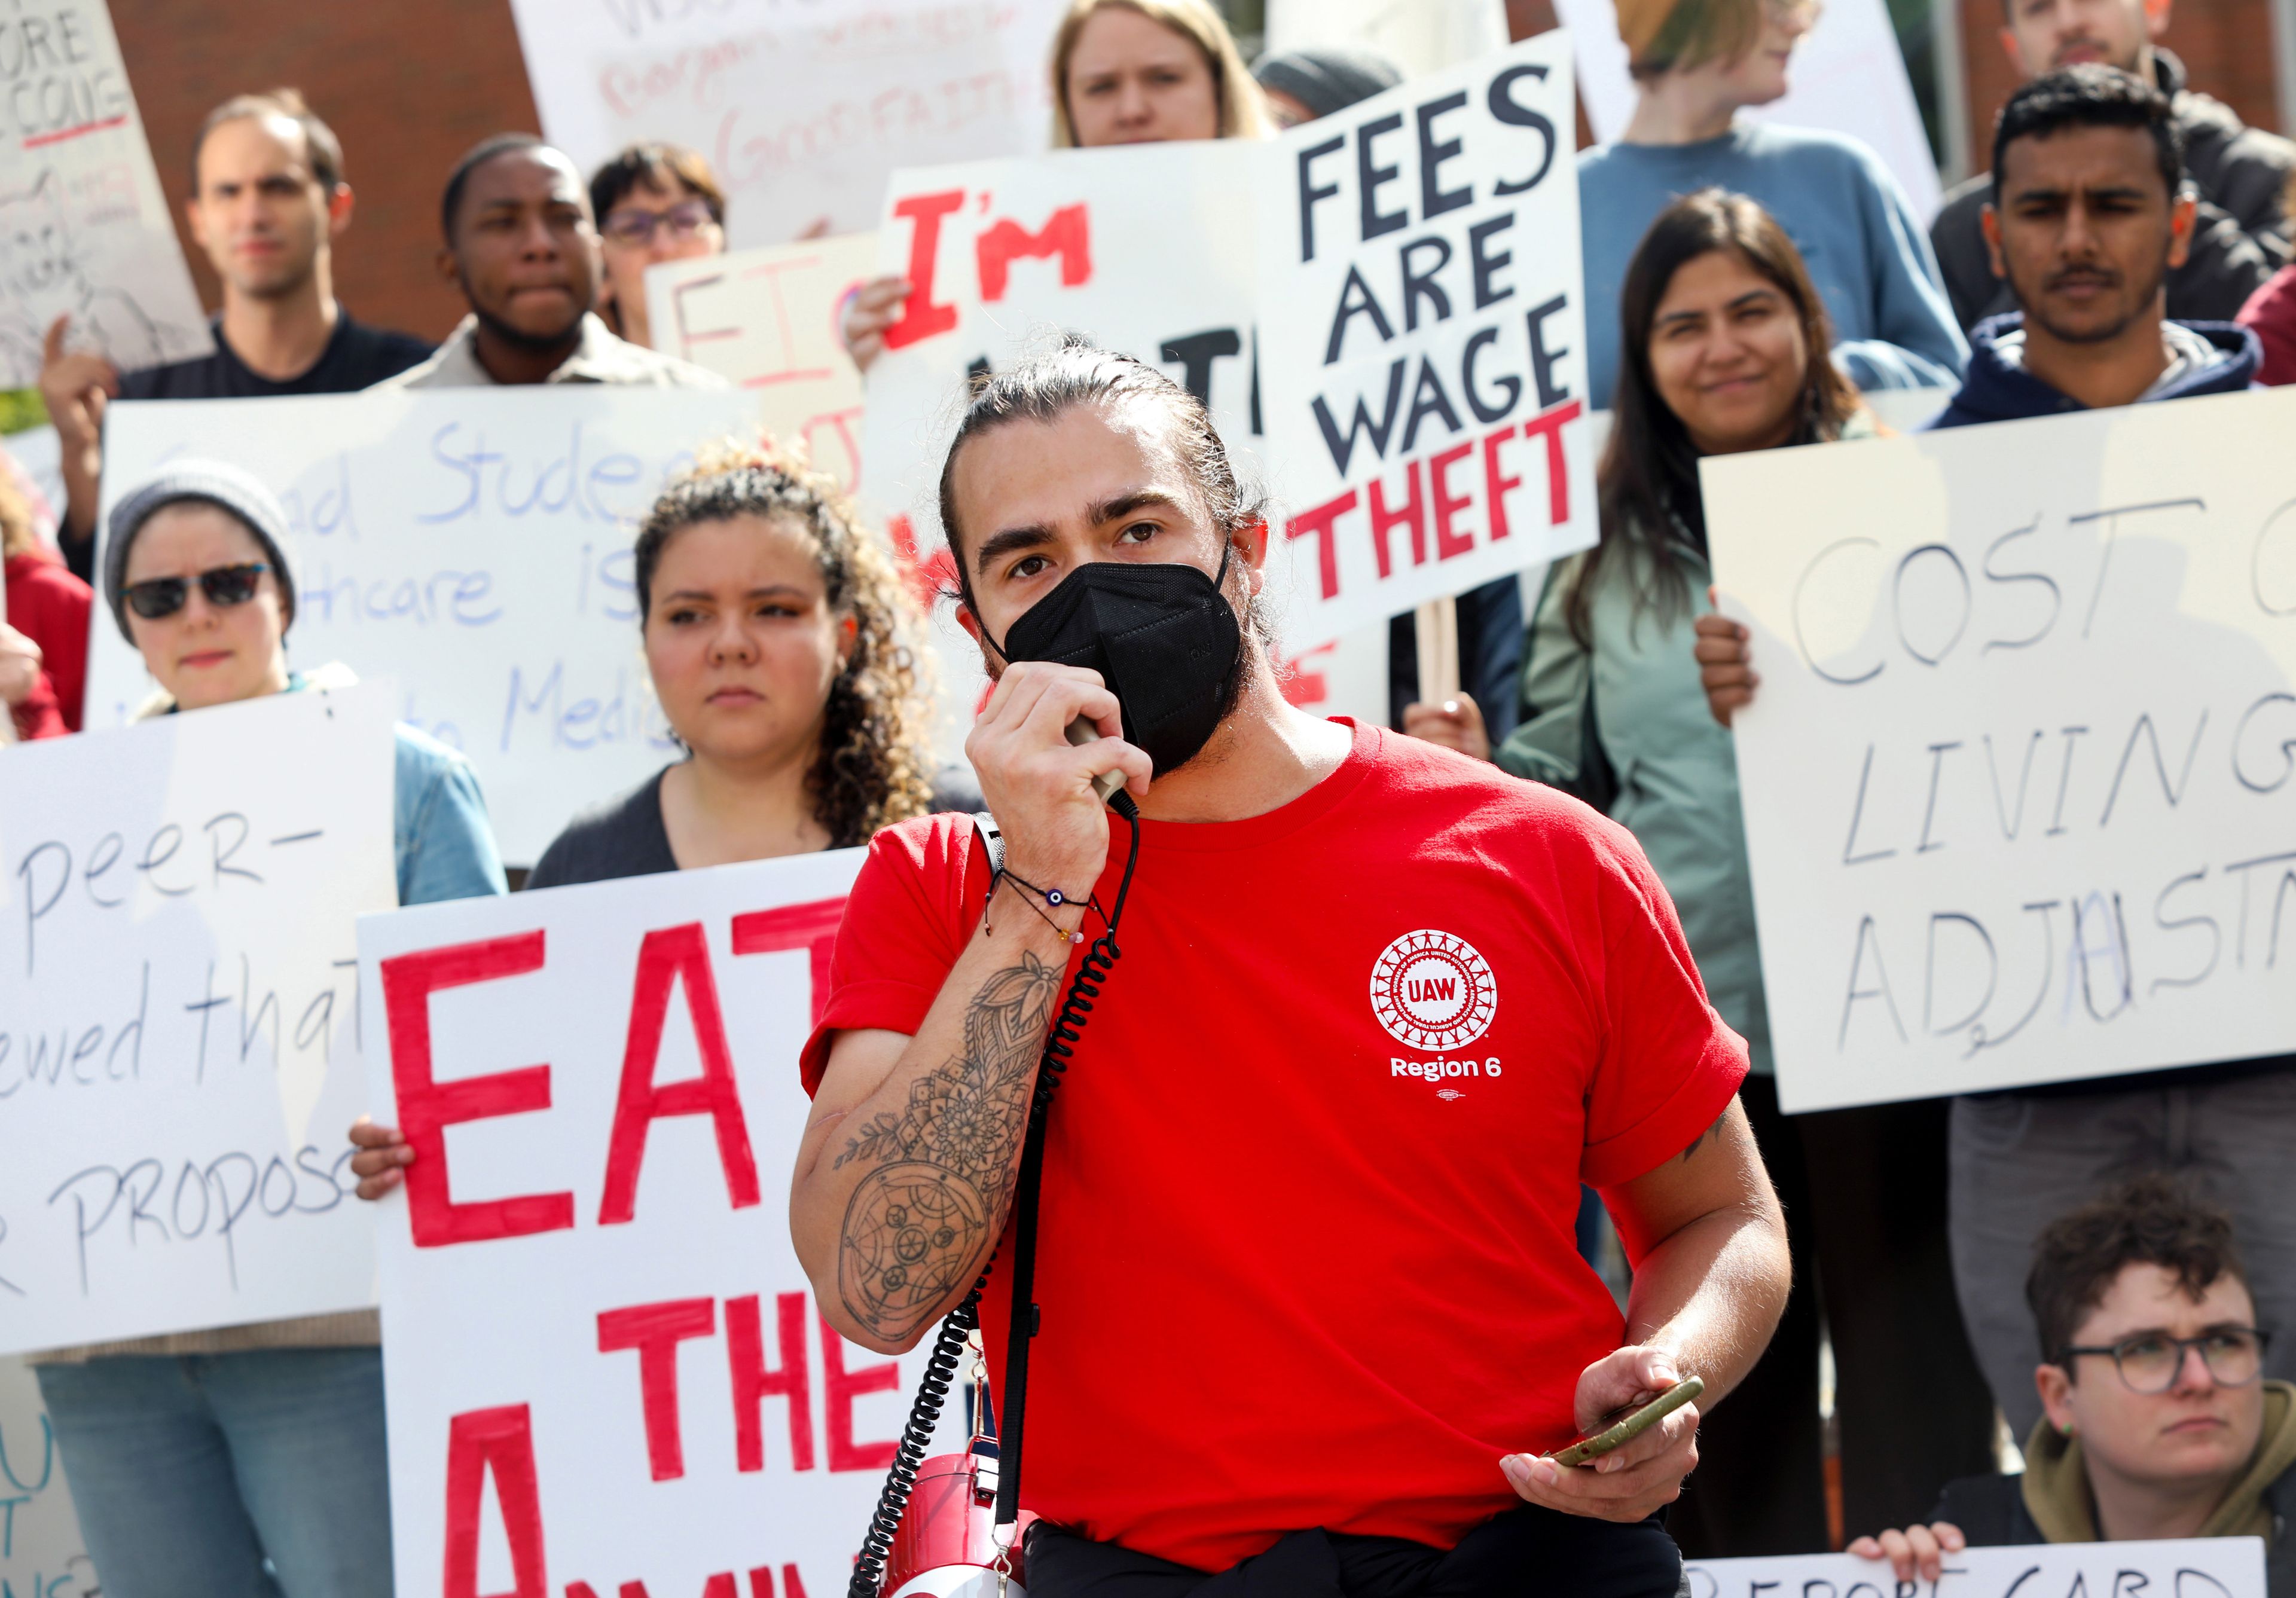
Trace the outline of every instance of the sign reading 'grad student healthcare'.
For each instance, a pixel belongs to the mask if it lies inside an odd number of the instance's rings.
[[[377,1119],[398,1123],[416,1152],[403,1191],[379,1206],[396,1578],[401,1594],[627,1593],[824,1598],[842,1590],[923,1363],[924,1348],[895,1362],[849,1345],[828,1327],[791,1248],[786,1194],[809,1103],[799,1083],[797,1053],[825,1001],[828,955],[862,851],[849,850],[417,908],[361,922],[359,943]]]
[[[0,1354],[337,1311],[373,1302],[373,1217],[353,1199],[344,1132],[363,1107],[354,918],[393,905],[391,693],[379,685],[293,692],[10,750],[0,762]]]
[[[1709,459],[1703,471],[1708,528],[1726,611],[1750,624],[1759,690],[1735,720],[1737,758],[1781,1102],[1796,1111],[2277,1054],[2296,1043],[2296,394],[2277,391],[2192,399],[1907,437]]]
[[[1591,447],[1583,386],[1581,275],[1570,60],[1567,37],[1554,31],[1506,51],[1406,85],[1292,131],[1258,155],[1261,369],[1271,480],[1291,514],[1284,533],[1293,567],[1286,637],[1308,644],[1590,545],[1595,537]]]
[[[480,779],[504,860],[529,865],[577,811],[631,788],[675,756],[642,656],[631,553],[635,529],[664,483],[712,438],[754,432],[755,399],[739,392],[549,385],[526,389],[386,391],[291,398],[116,405],[106,415],[105,509],[176,458],[217,457],[248,469],[278,493],[291,521],[286,551],[299,592],[287,655],[298,668],[340,661],[364,676],[394,676],[400,689],[399,717],[467,754]],[[151,690],[139,657],[104,618],[93,631],[86,718],[90,726],[116,725]]]

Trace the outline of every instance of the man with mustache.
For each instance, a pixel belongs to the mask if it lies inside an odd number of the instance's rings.
[[[462,290],[471,311],[430,358],[376,387],[418,388],[588,382],[668,387],[724,387],[718,375],[617,337],[594,312],[602,273],[600,241],[585,183],[570,158],[530,135],[509,134],[488,138],[465,154],[448,178],[441,204],[444,240],[436,262],[441,275]]]
[[[1934,425],[1941,427],[2244,389],[2254,382],[2261,355],[2253,334],[2234,325],[2170,320],[2167,308],[2169,280],[2190,258],[2198,206],[2184,184],[2181,134],[2168,97],[2142,81],[2107,67],[2085,64],[2035,79],[2013,94],[1997,125],[1991,201],[1980,217],[1993,270],[2003,278],[2018,310],[1981,322],[1972,332],[1972,356],[1962,390]]]
[[[2182,190],[2178,131],[2168,98],[2148,84],[2107,67],[2087,64],[2035,79],[2011,97],[1997,125],[1992,172],[1997,197],[1982,216],[1992,259],[2023,309],[1979,324],[1964,386],[1934,426],[1950,427],[2242,390],[2253,386],[2261,358],[2256,336],[2236,324],[2178,323],[2165,315],[2166,279],[2188,250],[2196,202]],[[2014,1436],[2028,1437],[2043,1412],[2032,1374],[2038,1326],[2019,1290],[2042,1230],[2120,1174],[2155,1168],[2191,1180],[2233,1217],[2249,1266],[2247,1283],[2265,1326],[2296,1321],[2296,1219],[2280,1176],[2296,1135],[2296,1061],[2283,1056],[1956,1098],[1949,1120],[1950,1241],[1957,1295],[1972,1349]],[[1724,724],[1759,691],[1746,628],[1725,616],[1700,617],[1696,653],[1711,711]],[[2296,1374],[2296,1349],[2270,1351],[2267,1375]]]
[[[2076,65],[2099,64],[2128,73],[2167,95],[2185,151],[2185,175],[2199,201],[2188,250],[2168,280],[2168,315],[2182,320],[2230,321],[2252,292],[2290,257],[2282,194],[2296,161],[2296,143],[2247,126],[2223,102],[2186,87],[2185,68],[2174,54],[2156,43],[2169,27],[2171,0],[2005,0],[2001,42],[2013,67],[2026,81]],[[1968,332],[1981,320],[2017,308],[2009,284],[1999,276],[1989,258],[1980,218],[1993,194],[1990,178],[1982,173],[1950,193],[1931,225],[1931,241],[1958,320]]]
[[[1027,1589],[1037,1598],[1275,1593],[1302,1598],[1519,1594],[1529,1573],[1578,1598],[1674,1598],[1682,1565],[1658,1515],[1694,1463],[1695,1409],[1683,1407],[1587,1469],[1539,1457],[1613,1409],[1695,1373],[1709,1407],[1750,1368],[1778,1320],[1789,1274],[1782,1217],[1735,1095],[1747,1050],[1708,1004],[1670,904],[1631,834],[1575,801],[1423,741],[1310,717],[1284,701],[1263,615],[1270,514],[1238,481],[1201,404],[1162,372],[1126,356],[1072,347],[995,375],[974,390],[943,469],[939,500],[966,627],[996,682],[966,745],[1005,849],[998,868],[964,816],[911,821],[877,833],[848,901],[803,1077],[815,1099],[791,1190],[792,1234],[828,1323],[873,1350],[910,1348],[992,1267],[981,1322],[991,1373],[1004,1373],[1013,1337],[1030,1349],[1025,1400],[998,1386],[999,1421],[1024,1420]],[[1084,941],[1120,918],[1122,960],[1096,984],[1041,1146],[1042,1224],[1001,1250],[1047,1034]],[[1636,1267],[1625,1315],[1575,1248],[1579,1182],[1601,1190]],[[1026,1247],[1035,1272],[1020,1315],[1009,1266]],[[1135,796],[1112,816],[1093,783],[1108,773]]]

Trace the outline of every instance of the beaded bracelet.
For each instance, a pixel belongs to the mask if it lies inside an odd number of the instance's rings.
[[[1040,889],[1007,871],[999,871],[990,885],[989,897],[993,900],[996,881],[1008,881],[1016,887],[1037,894],[1051,907],[1057,908],[1074,902],[1060,890]],[[1072,931],[1060,926],[1046,908],[1040,906],[1022,894],[1021,899],[1065,941],[1074,946],[1085,942],[1081,929]],[[985,914],[983,924],[993,936],[994,928],[986,922]]]

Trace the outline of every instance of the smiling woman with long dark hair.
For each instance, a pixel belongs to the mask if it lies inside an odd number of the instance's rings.
[[[1792,1118],[1778,1110],[1732,736],[1710,713],[1693,643],[1712,578],[1698,472],[1703,457],[1871,436],[1874,420],[1832,360],[1825,307],[1785,231],[1752,199],[1709,188],[1675,201],[1651,225],[1620,283],[1620,360],[1614,425],[1598,473],[1602,542],[1553,570],[1532,626],[1520,727],[1494,753],[1504,768],[1572,791],[1633,831],[1673,898],[1712,1004],[1750,1043],[1752,1068],[1741,1094],[1787,1217],[1796,1283],[1776,1337],[1740,1396],[1702,1424],[1703,1468],[1669,1520],[1685,1553],[1705,1557],[1782,1553],[1826,1545],[1817,1367],[1819,1280],[1834,1355],[1842,1488],[1853,1525],[1899,1525],[1925,1512],[1939,1481],[1988,1468],[1992,1407],[1956,1315],[1945,1239],[1945,1124],[1941,1101]],[[1455,725],[1444,740],[1475,753],[1487,750],[1480,725]],[[1881,1503],[1900,1509],[1903,1520],[1869,1512]]]

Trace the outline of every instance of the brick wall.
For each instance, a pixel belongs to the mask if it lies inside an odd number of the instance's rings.
[[[2226,102],[2248,124],[2284,132],[2277,101],[2269,0],[2178,0],[2162,43],[2185,61],[2191,86]],[[1989,163],[1992,126],[1999,107],[2018,81],[1999,41],[2003,13],[2001,0],[1958,0],[1967,61],[1972,164],[1980,169]]]
[[[357,210],[333,255],[337,295],[359,318],[438,338],[463,315],[462,299],[433,270],[439,192],[454,161],[468,146],[494,132],[539,128],[507,0],[230,0],[205,4],[176,0],[111,0],[111,14],[165,192],[177,207],[188,189],[191,142],[209,109],[234,94],[284,85],[299,87],[340,137]],[[208,307],[219,306],[219,286],[186,234],[183,245]]]

